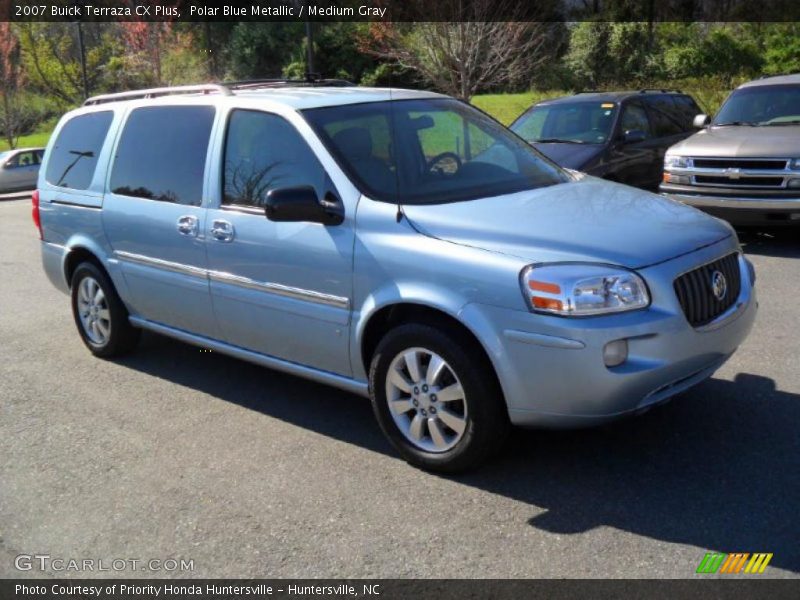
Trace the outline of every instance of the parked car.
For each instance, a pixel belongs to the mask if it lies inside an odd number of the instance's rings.
[[[20,191],[26,191],[35,189],[44,150],[43,148],[26,148],[0,152],[0,193],[8,193]]]
[[[800,74],[762,78],[742,85],[732,92],[713,119],[703,114],[697,115],[696,126],[703,129],[694,135],[670,148],[666,156],[661,191],[671,197],[737,224],[746,225],[800,225]]]
[[[561,166],[585,172],[589,174],[653,191],[657,190],[662,176],[664,154],[669,147],[693,133],[692,120],[700,110],[692,97],[679,91],[657,90],[643,90],[635,92],[587,92],[537,103],[515,120],[509,128]]]
[[[406,460],[431,470],[453,471],[471,467],[496,451],[507,437],[508,426],[586,426],[645,411],[710,376],[746,338],[756,314],[754,275],[729,225],[669,199],[557,167],[500,124],[465,103],[431,92],[362,88],[202,86],[100,96],[62,117],[46,153],[33,213],[40,235],[44,270],[55,286],[70,294],[75,324],[86,347],[100,358],[131,351],[141,328],[370,397],[380,427]]]

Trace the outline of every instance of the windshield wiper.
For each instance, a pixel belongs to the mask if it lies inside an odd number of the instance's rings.
[[[712,123],[713,126],[749,126],[756,127],[761,125],[760,123],[748,121],[729,121],[731,122]]]
[[[537,139],[533,140],[533,143],[566,143],[581,144],[585,144],[586,142],[578,140],[563,139],[557,138],[544,138],[542,139]]]

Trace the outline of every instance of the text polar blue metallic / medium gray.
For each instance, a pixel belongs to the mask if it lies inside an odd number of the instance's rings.
[[[506,130],[475,111],[434,93],[376,89],[311,87],[110,100],[68,113],[57,127],[46,152],[39,183],[43,268],[56,287],[68,292],[73,271],[82,260],[95,261],[107,273],[134,325],[367,396],[374,326],[394,308],[460,326],[483,350],[499,383],[508,416],[515,425],[560,427],[593,424],[644,410],[707,378],[735,352],[752,327],[757,308],[753,273],[729,225],[667,198],[557,167]],[[165,185],[158,150],[141,142],[128,122],[159,129],[158,109],[170,109],[169,126],[178,128],[182,109],[192,107],[203,121],[208,142],[197,173],[188,162],[172,165],[193,175]],[[103,112],[111,123],[79,167],[93,167],[81,189],[69,188],[47,169],[65,122]],[[443,149],[429,141],[447,119],[469,121],[475,132]],[[431,423],[428,447],[453,448],[464,423],[445,411],[447,440]],[[459,387],[463,376],[437,352],[422,350],[429,371],[448,372]],[[295,206],[273,204],[274,179],[282,177],[297,189]],[[403,127],[377,130],[386,105],[404,106]],[[434,401],[415,389],[407,402],[421,402],[435,413]],[[282,132],[280,140],[267,147],[261,132]],[[299,206],[309,193],[325,201]],[[144,176],[133,168],[139,163],[153,165]],[[407,352],[408,376],[419,369]],[[281,160],[295,166],[281,175]],[[340,223],[324,221],[333,209]]]

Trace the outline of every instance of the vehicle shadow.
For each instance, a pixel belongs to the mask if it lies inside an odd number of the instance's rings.
[[[741,229],[737,230],[740,241],[746,254],[751,254],[782,258],[800,258],[800,223],[794,227],[755,228]]]
[[[570,535],[606,525],[661,541],[691,545],[723,552],[773,552],[772,566],[800,573],[798,510],[800,495],[800,395],[777,390],[772,379],[741,372],[733,382],[712,379],[644,415],[599,428],[576,431],[515,431],[503,456],[480,470],[448,479],[536,506],[536,514],[526,524],[550,532]],[[145,334],[141,350],[119,363],[360,447],[395,456],[376,425],[368,401],[350,394],[213,353],[198,353],[198,349],[154,334]]]

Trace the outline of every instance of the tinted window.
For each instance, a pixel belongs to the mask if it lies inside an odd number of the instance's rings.
[[[267,113],[236,109],[230,116],[226,140],[225,155],[223,204],[231,204],[251,206],[263,206],[269,190],[277,188],[310,185],[316,189],[319,198],[325,195],[326,173],[305,141],[291,124],[281,117]]]
[[[800,123],[800,85],[765,85],[737,89],[729,96],[714,119],[713,124],[734,123],[751,123],[761,125],[783,125]]]
[[[623,110],[620,129],[623,133],[636,130],[643,131],[647,137],[651,137],[650,125],[644,108],[638,104],[627,104]]]
[[[39,158],[34,151],[28,151],[24,152],[20,152],[7,161],[6,166],[8,168],[26,167],[38,165],[39,163]]]
[[[610,135],[616,112],[616,105],[611,102],[594,102],[561,103],[534,107],[511,125],[513,131],[530,142],[553,141],[565,141],[583,143],[604,143]]]
[[[50,153],[46,174],[46,180],[53,185],[75,189],[84,189],[88,188],[94,175],[98,157],[113,117],[112,111],[102,111],[74,117],[64,124]]]
[[[397,201],[398,192],[403,203],[413,204],[452,202],[500,195],[557,184],[568,180],[566,175],[522,140],[484,114],[461,102],[447,99],[379,102],[321,108],[303,111],[307,118],[351,179],[369,196],[383,201]]]
[[[674,99],[677,105],[683,127],[685,131],[691,131],[693,128],[693,121],[695,116],[703,112],[692,98],[688,96],[676,96]]]
[[[111,177],[110,188],[113,193],[162,201],[191,205],[201,205],[205,163],[211,129],[214,117],[214,108],[207,106],[167,106],[139,108],[132,111],[125,125],[116,153]]]
[[[668,137],[682,133],[684,129],[681,124],[681,118],[678,112],[677,106],[669,96],[657,96],[645,98],[649,110],[653,127],[653,134],[657,137]]]

